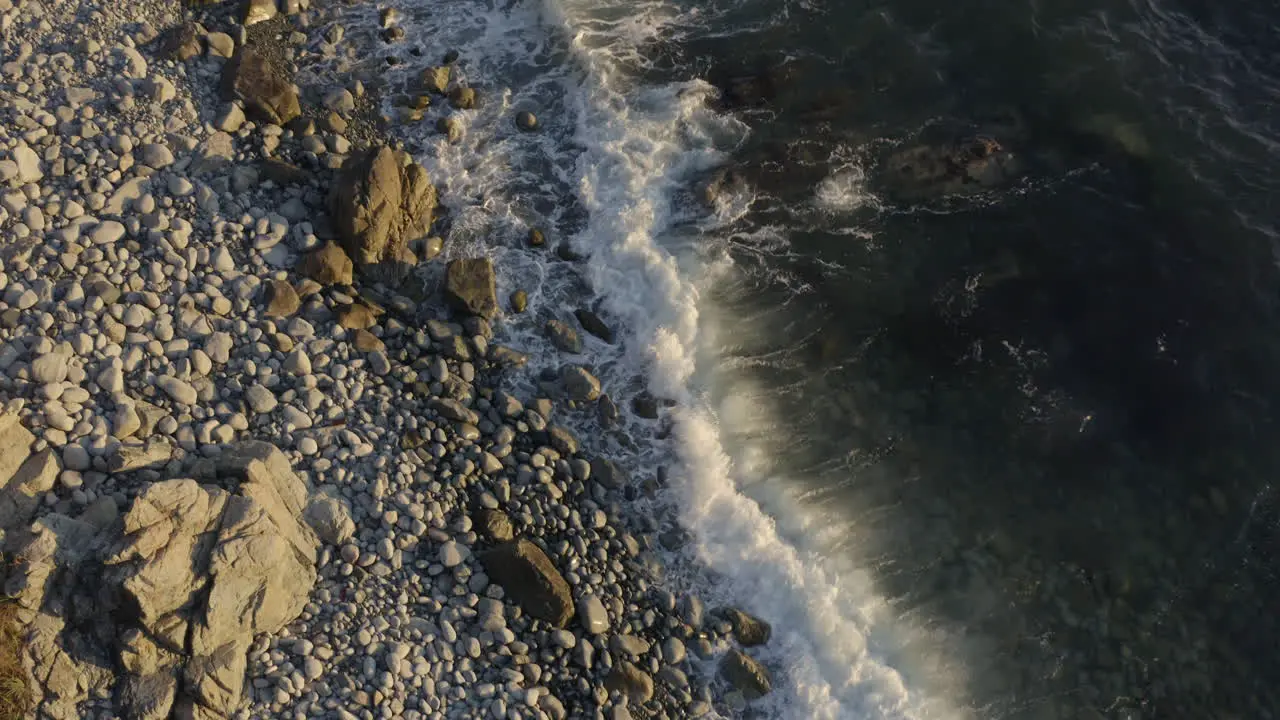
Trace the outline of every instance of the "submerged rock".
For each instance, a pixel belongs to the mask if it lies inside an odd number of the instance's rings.
[[[623,693],[633,704],[640,705],[647,702],[653,697],[654,689],[653,678],[630,662],[623,661],[616,664],[605,680],[604,685],[609,691]]]
[[[1000,186],[1018,176],[1021,172],[1020,163],[1014,155],[994,139],[987,137],[976,137],[947,144],[914,146],[894,153],[884,163],[883,178],[892,193],[901,198],[910,200],[949,195],[969,194]]]

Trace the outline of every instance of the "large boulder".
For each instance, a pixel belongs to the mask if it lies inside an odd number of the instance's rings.
[[[45,493],[52,489],[62,468],[59,456],[49,449],[33,454],[30,450],[35,439],[32,433],[23,426],[18,416],[12,413],[0,413],[0,538],[8,531],[29,523]]]
[[[522,538],[500,545],[479,555],[488,577],[503,586],[508,595],[530,615],[561,628],[566,627],[574,614],[573,600],[569,585],[543,550],[529,539]]]
[[[283,125],[301,114],[301,108],[297,92],[286,72],[271,62],[266,55],[250,44],[241,47],[224,67],[221,83],[222,94],[226,100],[239,99],[244,103],[247,111],[256,118],[277,125]]]
[[[345,163],[330,196],[331,210],[341,243],[357,266],[364,268],[386,263],[391,268],[409,268],[417,262],[409,244],[426,236],[430,227],[436,202],[436,191],[423,168],[410,160],[406,154],[384,145],[351,155]]]
[[[207,483],[181,477],[148,485],[119,520],[113,503],[95,504],[78,519],[51,513],[8,539],[6,550],[22,560],[9,577],[4,590],[17,599],[22,619],[29,628],[24,660],[31,671],[35,698],[45,717],[74,717],[76,704],[90,696],[115,697],[119,716],[141,718],[185,717],[203,720],[231,717],[243,701],[247,650],[256,634],[277,632],[301,613],[315,580],[319,539],[303,519],[310,494],[303,479],[293,473],[284,455],[271,444],[252,442],[226,447],[202,475]]]
[[[498,309],[495,275],[491,260],[487,258],[452,259],[446,269],[445,298],[457,312],[493,319]]]

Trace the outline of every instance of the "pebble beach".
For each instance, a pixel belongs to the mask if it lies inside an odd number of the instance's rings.
[[[675,718],[753,716],[772,690],[772,671],[757,655],[772,636],[767,618],[704,601],[695,585],[667,579],[682,531],[657,510],[667,468],[633,468],[611,457],[600,437],[635,432],[662,436],[668,404],[646,392],[608,386],[583,348],[622,342],[614,322],[586,305],[554,308],[533,343],[507,329],[543,299],[510,282],[483,247],[452,237],[448,197],[421,162],[462,139],[468,114],[497,101],[458,80],[466,48],[434,60],[412,87],[387,87],[374,67],[342,74],[342,61],[404,40],[396,11],[296,0],[213,3],[0,0],[0,474],[8,594],[19,604],[32,718]],[[538,231],[491,241],[545,256],[571,274],[583,255]],[[542,122],[536,109],[501,111],[514,131],[536,137]],[[377,15],[377,33],[344,33],[345,14]],[[406,123],[431,129],[432,143],[406,146],[397,133]]]

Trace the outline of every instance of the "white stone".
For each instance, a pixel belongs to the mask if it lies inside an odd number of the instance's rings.
[[[98,245],[103,245],[112,244],[117,242],[125,236],[125,227],[119,222],[113,220],[109,220],[100,223],[89,233],[88,237],[91,242]]]
[[[312,365],[310,360],[306,353],[300,348],[297,348],[287,356],[283,364],[282,368],[291,375],[298,376],[310,375],[312,369]]]
[[[195,405],[198,399],[197,391],[188,383],[172,376],[163,376],[156,379],[156,385],[177,403],[185,405]]]
[[[69,358],[61,353],[51,352],[45,354],[38,358],[32,363],[31,370],[33,379],[43,384],[57,383],[65,380],[69,372]]]
[[[235,268],[235,262],[230,252],[224,247],[219,247],[212,253],[211,262],[215,270],[221,273],[232,272]]]
[[[439,561],[447,568],[453,568],[465,562],[470,553],[469,549],[465,546],[458,543],[456,541],[450,540],[442,545],[439,552]]]
[[[10,152],[11,158],[17,167],[16,181],[19,186],[37,182],[44,177],[40,165],[40,159],[36,152],[24,144],[19,144]]]

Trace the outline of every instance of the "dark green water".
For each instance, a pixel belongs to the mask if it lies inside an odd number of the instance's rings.
[[[776,423],[741,430],[738,440],[771,448],[761,473],[836,529],[823,537],[827,555],[877,569],[876,580],[902,610],[960,647],[971,702],[983,718],[1270,718],[1280,715],[1277,439],[1274,405],[1280,397],[1280,285],[1275,258],[1280,120],[1280,7],[1270,2],[1239,10],[1201,2],[836,2],[796,4],[751,0],[725,13],[724,23],[763,26],[752,35],[692,40],[671,51],[676,64],[693,63],[731,92],[728,106],[753,128],[734,156],[735,174],[758,194],[752,209],[724,238],[741,272],[713,297],[728,325],[724,353],[739,377],[776,408]],[[884,169],[894,152],[979,135],[994,138],[1017,157],[1023,174],[978,194],[903,199],[885,182]]]

